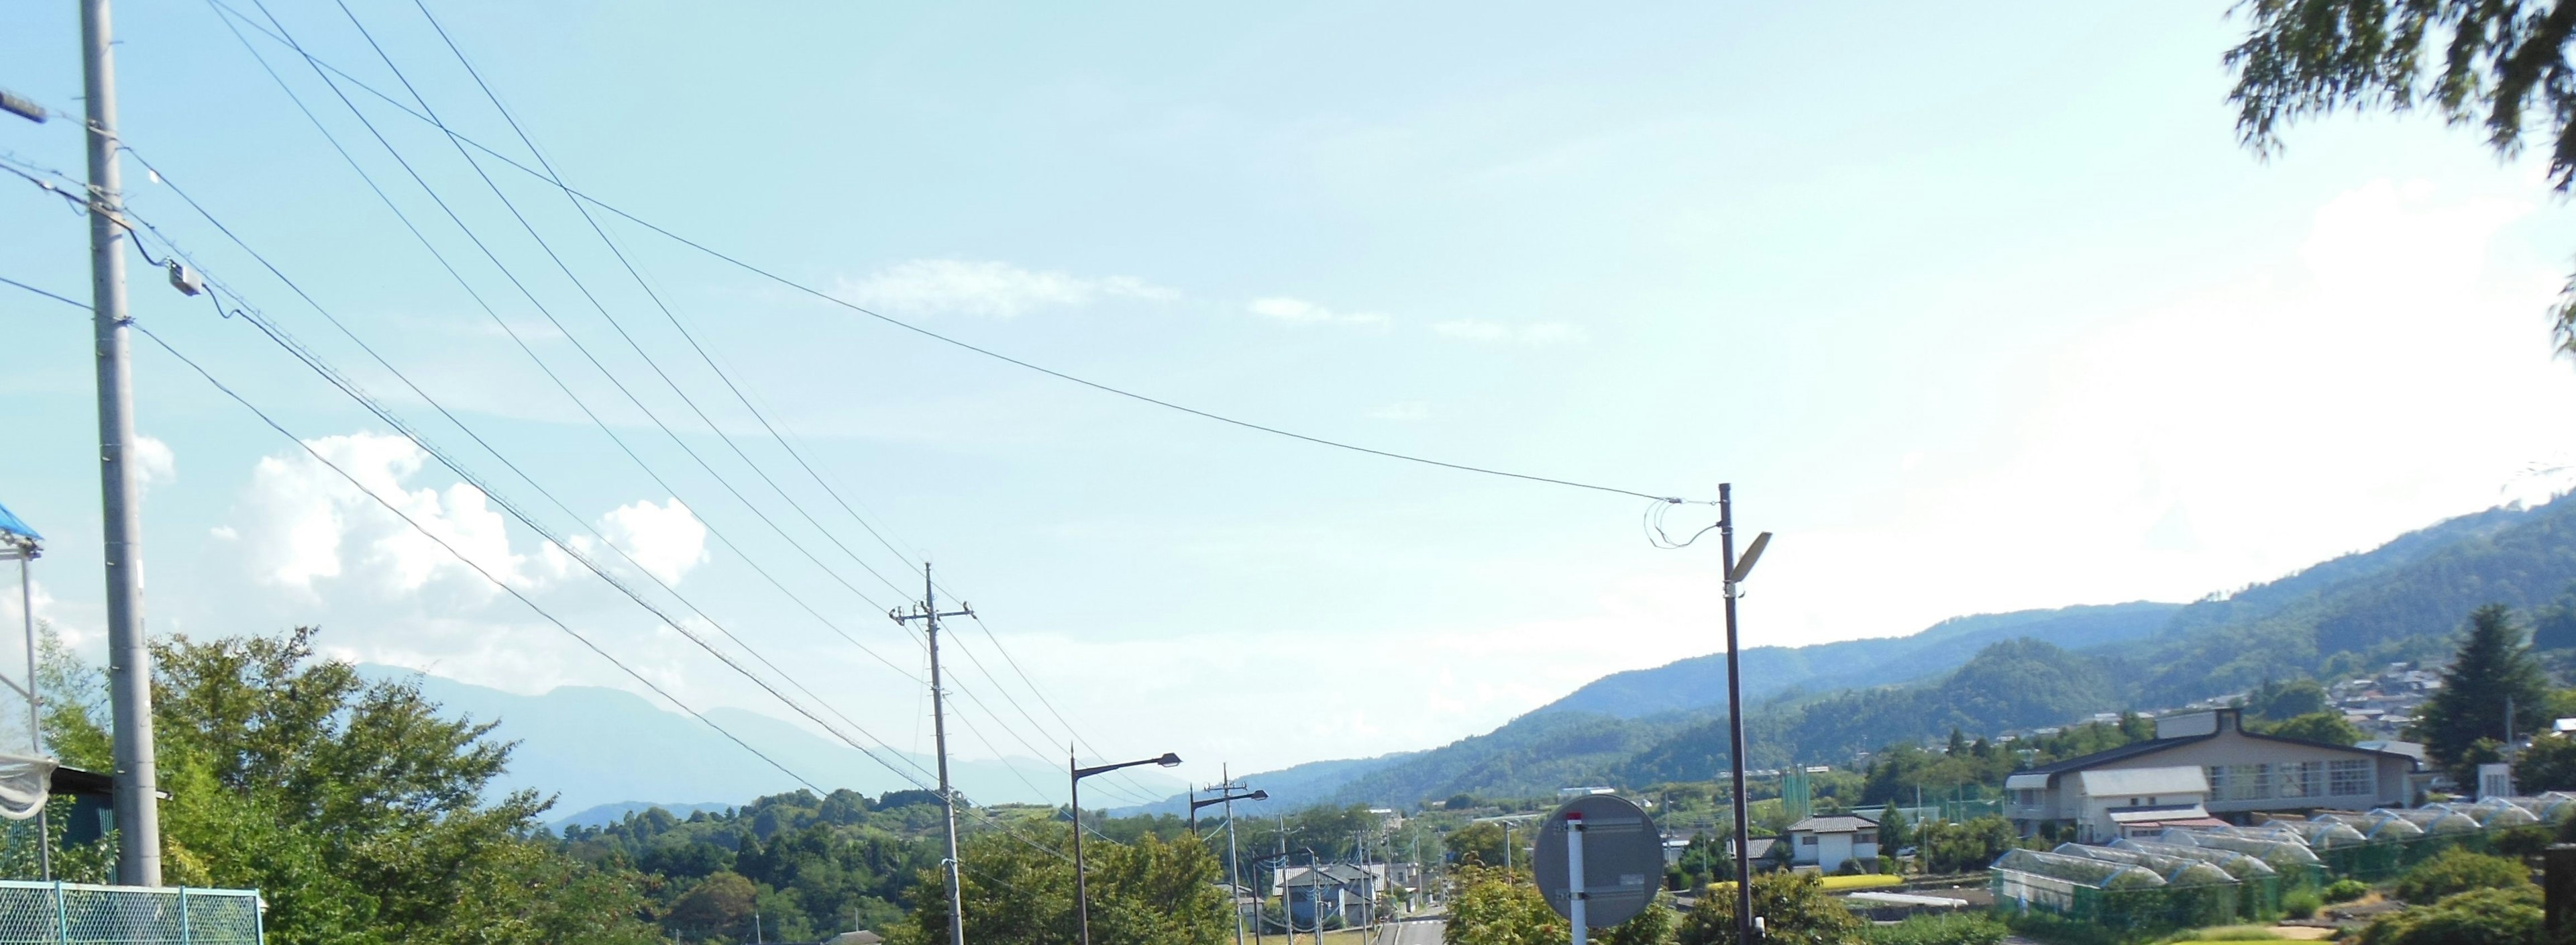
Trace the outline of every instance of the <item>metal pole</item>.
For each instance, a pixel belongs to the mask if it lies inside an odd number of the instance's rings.
[[[923,563],[925,583],[924,607],[930,662],[930,682],[934,713],[934,730],[940,793],[944,811],[946,860],[944,864],[948,886],[950,945],[964,945],[961,866],[956,822],[955,795],[951,784],[944,726],[944,694],[942,690],[938,643],[939,619],[929,561]]]
[[[1068,764],[1073,835],[1073,848],[1076,870],[1079,941],[1084,945],[1089,945],[1087,898],[1087,879],[1082,844],[1083,827],[1080,821],[1079,790],[1080,775],[1078,760],[1069,744]]]
[[[1283,924],[1288,945],[1295,945],[1296,938],[1294,934],[1293,911],[1290,907],[1290,894],[1284,880],[1278,875],[1286,871],[1288,864],[1284,814],[1278,815],[1279,865],[1274,871],[1274,882],[1280,887],[1283,909]]]
[[[152,730],[149,653],[143,631],[139,507],[135,475],[124,454],[134,435],[124,273],[121,189],[118,167],[109,0],[82,0],[93,303],[99,414],[111,706],[113,726],[114,812],[119,835],[118,879],[126,885],[160,886],[161,855],[156,794],[157,778]]]
[[[1188,792],[1188,802],[1186,810],[1186,818],[1187,828],[1191,834],[1195,836],[1195,813],[1198,808],[1195,787],[1191,786]]]
[[[20,558],[22,610],[27,654],[27,687],[31,757],[43,757],[38,670],[37,641],[32,613],[32,596],[29,558],[34,552],[21,550]],[[52,879],[50,856],[51,839],[47,804],[41,803],[37,806],[36,828],[36,844],[40,868],[40,879],[48,881]]]
[[[1244,889],[1240,881],[1239,864],[1239,854],[1236,841],[1235,823],[1231,811],[1231,796],[1223,805],[1225,811],[1228,840],[1228,878],[1238,897]],[[1235,945],[1242,945],[1244,936],[1243,920],[1238,902],[1235,912]],[[1230,765],[1221,767],[1221,775],[1226,776],[1230,785]]]
[[[1736,920],[1739,945],[1750,945],[1755,941],[1748,849],[1749,840],[1745,766],[1745,733],[1742,708],[1736,587],[1731,577],[1735,568],[1731,506],[1731,484],[1722,483],[1719,488],[1721,550],[1727,578],[1723,586],[1728,688],[1730,753],[1730,771],[1732,779],[1736,878]]]
[[[1585,945],[1588,937],[1586,880],[1584,873],[1583,849],[1584,821],[1580,812],[1568,812],[1566,816],[1567,835],[1569,899],[1568,916],[1571,928],[1571,945]]]

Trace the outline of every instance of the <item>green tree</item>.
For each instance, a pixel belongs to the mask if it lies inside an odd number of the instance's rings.
[[[2537,731],[2543,723],[2549,694],[2543,672],[2529,654],[2509,608],[2492,603],[2474,611],[2453,662],[2442,674],[2442,687],[2421,706],[2407,733],[2424,744],[2428,758],[2449,773],[2456,783],[2466,784],[2474,775],[2474,764],[2466,758],[2479,739],[2503,740],[2508,704],[2513,711],[2513,729],[2524,734]]]
[[[189,885],[261,888],[270,905],[263,924],[275,943],[650,942],[660,938],[643,919],[644,901],[632,874],[571,860],[531,836],[547,803],[525,791],[486,801],[486,787],[506,766],[511,746],[487,739],[492,724],[446,717],[409,682],[363,680],[349,663],[314,658],[311,628],[285,635],[198,642],[176,635],[153,641],[156,760],[168,799],[161,808],[166,882]],[[106,770],[110,738],[98,718],[96,692],[59,691],[47,713],[56,748],[68,763]],[[57,677],[95,678],[78,670],[57,670]]]
[[[1492,867],[1473,866],[1460,869],[1455,876],[1456,888],[1443,929],[1443,945],[1548,945],[1569,940],[1570,925],[1552,911],[1525,873]]]
[[[2262,155],[2278,151],[2280,129],[2292,120],[2344,110],[2405,112],[2427,105],[2452,124],[2482,124],[2489,147],[2501,155],[2517,154],[2526,142],[2526,123],[2536,119],[2546,128],[2537,135],[2549,143],[2552,187],[2565,194],[2576,177],[2576,74],[2572,74],[2565,47],[2576,33],[2576,2],[2531,0],[2246,0],[2236,8],[2252,21],[2248,37],[2224,56],[2238,80],[2230,98],[2239,108],[2237,127],[2243,141]],[[2561,351],[2576,355],[2576,291],[2569,292],[2554,315],[2554,336]]]
[[[2576,738],[2553,734],[2536,737],[2517,759],[2514,775],[2518,791],[2529,793],[2576,790]]]
[[[2396,897],[2409,903],[2424,905],[2473,889],[2530,887],[2529,868],[2518,860],[2452,848],[2411,869],[2394,887]]]
[[[2282,737],[2340,745],[2354,745],[2363,739],[2363,733],[2336,712],[2321,711],[2294,716],[2266,729],[2264,733]]]
[[[1982,870],[2015,845],[2018,835],[2008,820],[1996,815],[1986,815],[1963,822],[1927,822],[1920,830],[1918,857],[1924,872],[1934,874],[1961,873]]]
[[[2520,887],[2476,890],[2451,896],[2429,907],[2410,908],[2375,919],[2356,939],[2358,945],[2543,945],[2550,940],[2544,933],[2545,914],[2539,888],[2526,883]]]
[[[2313,679],[2300,679],[2284,683],[2267,681],[2250,692],[2244,703],[2247,714],[2270,720],[2281,721],[2304,715],[2326,712],[2332,708],[2332,702],[2322,685]]]
[[[1492,822],[1479,822],[1470,824],[1448,835],[1444,842],[1448,849],[1458,854],[1462,863],[1471,857],[1480,865],[1499,868],[1506,865],[1505,851],[1507,841],[1505,832],[1499,824]]]
[[[1868,924],[1822,891],[1816,875],[1775,872],[1755,876],[1752,892],[1754,914],[1764,920],[1764,942],[1786,945],[1844,945],[1855,940]],[[1734,945],[1738,941],[1735,914],[1736,897],[1731,889],[1720,889],[1702,897],[1699,903],[1683,916],[1676,931],[1676,945]]]
[[[749,879],[730,871],[720,871],[698,882],[673,903],[668,920],[669,925],[684,936],[704,940],[720,936],[731,938],[749,931],[758,890]]]
[[[1219,862],[1193,835],[1169,843],[1148,833],[1132,843],[1085,843],[1091,928],[1094,941],[1124,945],[1214,945],[1232,940],[1233,928]],[[1072,864],[1057,851],[1071,843],[1069,824],[1024,824],[1006,832],[972,836],[960,850],[965,932],[969,941],[1064,945],[1078,941]],[[946,942],[949,910],[943,881],[935,868],[923,872],[911,890],[910,920],[889,930],[889,938],[909,944]]]

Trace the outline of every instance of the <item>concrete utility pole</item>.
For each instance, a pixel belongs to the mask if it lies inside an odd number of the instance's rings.
[[[157,886],[162,882],[150,685],[150,658],[143,629],[138,488],[126,452],[134,437],[123,254],[124,237],[115,120],[112,38],[108,0],[82,0],[91,254],[101,473],[114,768],[113,811],[119,834],[118,880],[126,885]]]
[[[1724,572],[1723,592],[1729,713],[1730,763],[1733,790],[1734,846],[1737,940],[1742,945],[1753,945],[1759,924],[1753,914],[1749,855],[1748,804],[1746,796],[1746,741],[1742,706],[1737,603],[1739,596],[1738,584],[1748,575],[1770,537],[1766,531],[1757,537],[1740,563],[1735,554],[1731,506],[1731,484],[1719,484],[1719,526]]]
[[[930,686],[932,698],[939,792],[944,810],[946,855],[943,864],[948,888],[950,945],[964,945],[959,847],[956,823],[956,801],[950,778],[944,726],[944,695],[939,658],[938,636],[941,617],[972,616],[971,604],[963,605],[960,611],[942,613],[937,610],[930,561],[923,562],[925,591],[923,600],[912,614],[894,613],[888,615],[900,623],[918,619],[924,620],[930,660]]]

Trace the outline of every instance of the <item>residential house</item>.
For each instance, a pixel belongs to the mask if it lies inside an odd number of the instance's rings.
[[[2244,731],[2239,708],[2221,708],[2158,718],[2156,738],[2011,774],[2006,781],[2005,815],[2027,836],[2048,825],[2073,829],[2079,838],[2098,842],[2207,819],[2331,808],[2406,807],[2417,789],[2418,759],[2398,752],[2307,741]]]
[[[1319,911],[1328,925],[1338,920],[1344,927],[1367,922],[1384,887],[1384,868],[1382,864],[1326,864],[1321,866],[1293,866],[1282,869],[1275,880],[1285,895],[1285,907],[1293,923],[1299,928],[1313,928]]]
[[[1874,865],[1879,856],[1878,823],[1865,817],[1849,815],[1828,815],[1809,817],[1791,824],[1786,835],[1791,846],[1790,861],[1793,866],[1814,866],[1825,872],[1836,872],[1847,862],[1858,860]]]

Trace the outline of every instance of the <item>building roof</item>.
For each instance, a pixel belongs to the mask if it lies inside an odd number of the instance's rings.
[[[2075,772],[2082,794],[2093,797],[2121,795],[2204,794],[2210,790],[2202,769],[2195,766],[2171,766],[2167,767],[2088,770]]]
[[[1764,859],[1777,844],[1778,838],[1774,837],[1750,837],[1746,845],[1746,857],[1750,860]],[[1730,838],[1726,845],[1730,855],[1733,849],[1733,842]]]
[[[2407,759],[2411,764],[2420,761],[2416,757],[2397,752],[2263,734],[2230,727],[2215,732],[2170,738],[2151,739],[2016,772],[2006,782],[2027,775],[2043,775],[2053,778],[2057,775],[2084,770],[2217,738],[2220,734],[2231,732],[2243,738],[2368,755]]]
[[[868,930],[859,930],[839,934],[827,940],[823,945],[878,945],[884,941],[882,937]]]
[[[1876,822],[1864,817],[1848,815],[1810,816],[1789,826],[1790,832],[1827,833],[1852,833],[1877,830],[1878,826]]]

